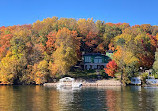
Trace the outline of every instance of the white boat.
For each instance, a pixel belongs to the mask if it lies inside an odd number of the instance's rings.
[[[131,84],[137,85],[141,85],[141,81],[140,77],[132,77],[131,80]]]
[[[61,79],[60,79],[57,85],[57,89],[58,89],[66,87],[76,88],[80,88],[82,85],[82,83],[80,82],[75,81],[75,79],[70,77],[65,77]]]
[[[147,80],[146,78],[146,83],[148,84],[152,84],[150,85],[154,84],[158,84],[158,79],[156,79],[152,76],[149,76]]]

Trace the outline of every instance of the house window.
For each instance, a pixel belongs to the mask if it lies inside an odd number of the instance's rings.
[[[103,61],[102,62],[102,57],[97,56],[97,57],[94,58],[94,63],[102,63]]]
[[[85,57],[85,62],[91,62],[91,57]]]
[[[87,65],[87,69],[89,70],[90,69],[90,65]]]

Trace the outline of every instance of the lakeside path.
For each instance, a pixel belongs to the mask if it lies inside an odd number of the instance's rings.
[[[84,87],[89,86],[87,87],[96,86],[121,86],[122,85],[120,81],[111,79],[112,80],[98,80],[94,82],[88,82],[86,81],[82,82],[82,86]],[[56,87],[58,83],[59,82],[55,83],[45,83],[44,86]]]

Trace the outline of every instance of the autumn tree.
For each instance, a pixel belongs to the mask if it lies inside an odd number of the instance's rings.
[[[43,60],[44,61],[40,61],[38,64],[34,64],[32,72],[31,72],[34,78],[34,80],[36,83],[37,84],[42,84],[46,82],[47,82],[47,81],[49,77],[49,71],[48,67],[49,65],[47,61]]]
[[[33,33],[36,34],[36,35],[39,39],[40,43],[42,43],[42,45],[46,46],[47,36],[52,30],[53,30],[57,31],[58,29],[57,20],[59,19],[56,17],[51,17],[53,18],[49,18],[45,19],[42,21],[37,20],[34,24],[33,22],[32,30],[33,28]]]
[[[18,59],[18,63],[20,63],[16,66],[18,70],[17,71],[17,75],[16,73],[17,77],[14,79],[14,83],[17,84],[25,83],[27,81],[25,80],[27,73],[26,74],[27,66],[28,65],[32,62],[31,61],[28,55],[32,54],[30,52],[31,49],[32,51],[32,45],[30,41],[30,37],[31,31],[30,31],[26,28],[19,28],[13,33],[14,37],[13,37],[10,42],[11,44],[10,50],[11,52],[11,56],[9,57],[14,57],[14,56]]]
[[[140,60],[139,62],[140,66],[141,66],[145,69],[149,69],[153,67],[152,66],[154,62],[154,55],[156,50],[157,44],[155,40],[147,34],[146,35],[139,38],[141,40],[137,41],[137,52],[139,49],[139,53],[138,51],[137,55]]]
[[[98,30],[98,35],[99,37],[103,37],[103,35],[105,31],[105,26],[106,26],[104,21],[97,20],[96,22],[96,26]]]
[[[135,71],[136,73],[138,69],[138,63],[139,59],[131,52],[127,49],[128,48],[118,46],[117,49],[116,53],[114,53],[113,58],[115,61],[118,67],[118,69],[121,73],[121,79],[123,84],[129,83],[130,82],[129,78],[134,75]]]
[[[75,30],[77,30],[78,25],[76,20],[72,18],[60,18],[58,21],[58,29],[62,29],[63,27],[67,28],[72,31]]]
[[[99,41],[99,37],[96,36],[98,35],[91,32],[90,31],[84,40],[83,38],[83,40],[85,44],[85,50],[86,52],[90,52],[90,53],[94,51],[97,46]]]
[[[90,32],[94,34],[97,34],[98,32],[98,30],[92,18],[90,19],[85,20],[87,19],[80,19],[77,21],[78,27],[79,36],[84,37],[86,37],[88,34]]]
[[[158,72],[158,48],[157,51],[155,53],[155,61],[153,65],[153,69],[157,72]]]
[[[13,36],[12,34],[5,34],[7,35],[3,35],[0,40],[0,46],[1,44],[0,51],[0,59],[1,59],[6,56],[8,49],[9,51],[10,45],[10,41]]]
[[[147,34],[136,28],[128,28],[123,31],[123,34],[120,35],[115,37],[114,40],[116,46],[119,46],[128,48],[128,50],[134,54],[139,60],[139,66],[144,67],[142,68],[147,69],[151,68],[154,61],[154,55],[155,49],[157,46],[157,41],[155,36],[150,36],[152,35]]]
[[[128,28],[129,27],[130,27],[129,23],[119,23],[115,24],[115,25],[123,30]]]
[[[0,63],[0,80],[2,84],[13,84],[15,79],[16,79],[18,75],[17,72],[18,74],[18,69],[19,61],[17,57],[16,56],[12,56],[11,53],[12,52],[8,52],[7,56],[2,59]]]
[[[78,47],[76,43],[77,39],[77,32],[75,31],[70,31],[69,29],[65,28],[62,29],[57,32],[56,39],[55,48],[56,46],[56,51],[53,53],[54,63],[56,66],[58,70],[58,73],[61,74],[66,74],[70,69],[73,65],[75,65],[78,59],[77,60],[77,55],[76,50],[77,52],[77,47]]]
[[[11,26],[7,27],[1,27],[0,30],[0,59],[1,59],[6,56],[7,52],[9,49],[11,45],[10,46],[10,41],[13,37],[13,32],[15,31],[16,27],[17,26]]]
[[[48,54],[52,54],[53,52],[54,50],[55,52],[55,48],[56,36],[56,32],[51,32],[47,35],[48,41],[46,43],[46,47],[47,49],[46,50]]]
[[[152,26],[152,35],[155,36],[156,36],[157,33],[158,35],[158,26]]]
[[[114,37],[115,37],[121,34],[122,32],[122,30],[118,27],[117,27],[114,25],[106,24],[105,31],[103,35],[103,39],[106,44],[105,43],[106,47],[105,45],[107,51],[108,48],[108,45],[113,41]]]
[[[94,47],[95,49],[99,43],[100,38],[98,38],[98,31],[99,31],[96,25],[97,24],[95,24],[93,19],[86,19],[88,20],[84,19],[80,19],[77,21],[78,27],[77,29],[79,37],[81,37],[81,51],[89,52],[93,52],[94,51]]]
[[[114,75],[117,71],[117,65],[114,60],[110,61],[106,66],[107,67],[103,69],[106,71],[104,72],[108,74],[108,76],[115,77],[115,75]]]
[[[143,24],[139,27],[141,28],[147,33],[151,34],[152,32],[152,26],[149,24]]]

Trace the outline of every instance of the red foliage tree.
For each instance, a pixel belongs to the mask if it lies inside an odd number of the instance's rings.
[[[92,47],[96,45],[98,42],[97,34],[95,34],[91,32],[89,32],[85,39],[85,43],[88,47]]]
[[[151,54],[147,55],[140,54],[139,57],[140,61],[139,62],[140,66],[142,66],[142,67],[150,69],[152,66],[154,62],[154,55]]]
[[[47,53],[49,53],[49,54],[53,52],[54,50],[55,52],[55,46],[56,36],[56,32],[52,33],[54,32],[50,32],[47,36],[48,40],[46,43]]]
[[[2,36],[0,40],[0,59],[4,57],[7,53],[8,49],[9,51],[10,45],[10,41],[13,36],[12,34],[9,34]]]
[[[105,72],[106,73],[110,76],[112,77],[116,76],[114,75],[117,71],[117,65],[114,60],[110,61],[106,66],[106,68],[104,68]]]
[[[156,36],[153,36],[149,34],[146,35],[148,35],[150,39],[151,45],[155,47],[155,50],[153,51],[156,51],[156,47],[158,47],[157,42]]]

